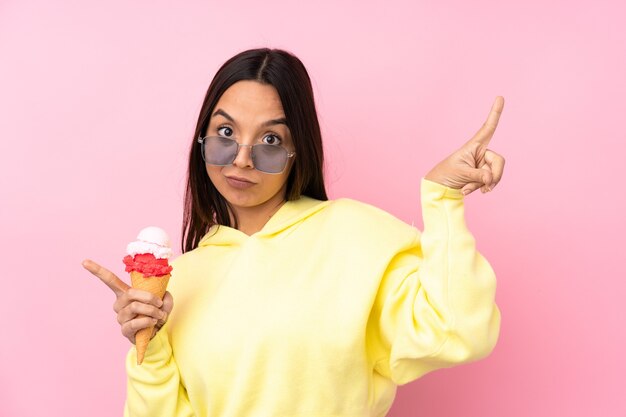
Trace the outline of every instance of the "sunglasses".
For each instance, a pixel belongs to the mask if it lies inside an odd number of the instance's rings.
[[[234,139],[220,136],[207,136],[206,138],[198,137],[197,142],[201,144],[201,151],[203,159],[206,164],[218,166],[224,166],[231,165],[236,158],[241,147],[251,147],[251,158],[255,169],[265,173],[274,174],[278,174],[283,172],[289,159],[295,156],[295,152],[290,152],[280,145],[262,144],[246,145],[237,143]]]

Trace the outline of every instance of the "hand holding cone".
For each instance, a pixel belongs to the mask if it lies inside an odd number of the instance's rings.
[[[114,273],[90,259],[85,259],[82,263],[83,267],[102,282],[114,292],[116,299],[113,305],[113,309],[117,315],[117,322],[121,327],[121,332],[131,343],[135,344],[135,337],[138,332],[136,329],[141,329],[149,326],[155,321],[158,328],[164,325],[173,308],[173,297],[169,292],[165,292],[164,296],[160,298],[151,293],[132,288],[118,277]],[[135,311],[135,307],[140,305],[143,311],[151,311],[151,315],[138,315]]]

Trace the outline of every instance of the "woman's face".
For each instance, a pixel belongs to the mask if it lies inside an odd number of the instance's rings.
[[[290,152],[295,150],[279,96],[274,86],[246,80],[235,83],[225,91],[214,108],[205,136],[220,136],[232,138],[242,145],[267,144],[280,145]],[[280,174],[268,174],[255,169],[253,164],[250,146],[239,147],[238,155],[230,166],[217,166],[206,164],[206,169],[210,179],[222,196],[236,209],[276,206],[285,199],[287,180],[294,158],[289,158],[285,169]]]

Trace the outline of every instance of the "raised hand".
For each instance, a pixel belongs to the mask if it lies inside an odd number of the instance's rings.
[[[83,267],[97,277],[113,291],[116,297],[113,308],[117,315],[117,320],[121,327],[122,334],[134,344],[137,331],[152,326],[156,326],[152,336],[153,338],[156,333],[165,323],[169,314],[173,308],[173,299],[170,293],[166,292],[163,300],[148,292],[132,288],[110,271],[94,262],[90,260],[85,260],[82,264]]]
[[[503,157],[488,148],[489,143],[494,134],[504,106],[504,97],[497,96],[486,121],[476,134],[459,149],[435,166],[424,178],[455,189],[460,189],[466,195],[480,188],[483,193],[490,191],[499,183],[502,177],[505,161]]]

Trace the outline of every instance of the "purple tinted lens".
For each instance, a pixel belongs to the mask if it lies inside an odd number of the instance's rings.
[[[234,140],[221,137],[206,137],[204,143],[204,152],[205,162],[209,164],[222,166],[231,164],[234,160],[237,154],[238,146]]]
[[[288,157],[287,152],[282,146],[263,144],[258,144],[253,146],[252,151],[252,157],[255,168],[262,172],[271,173],[279,173],[284,170]]]

